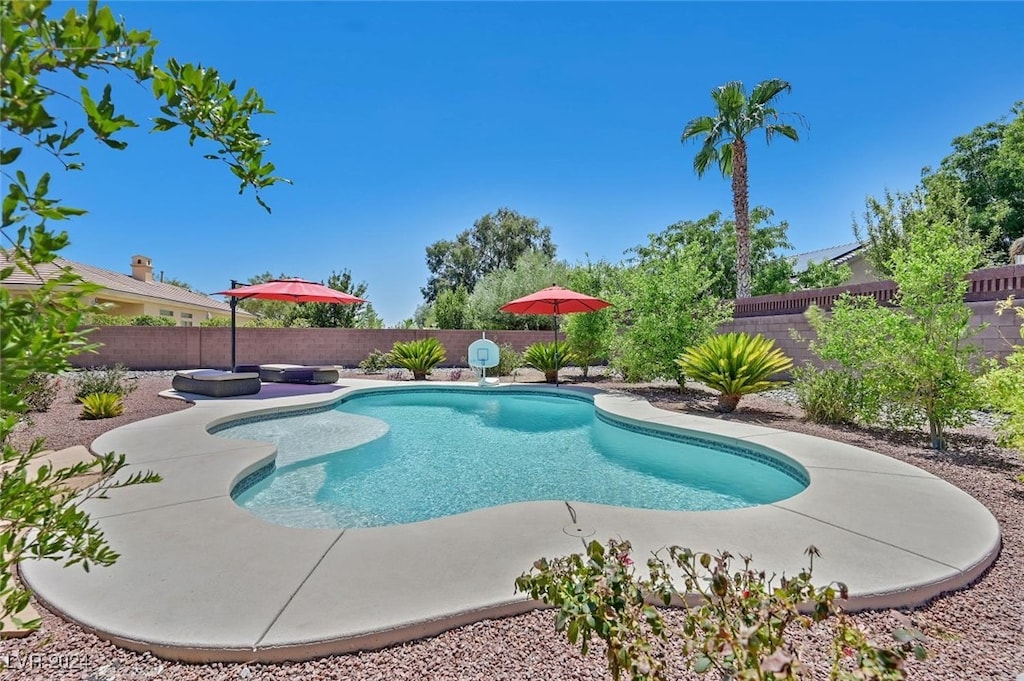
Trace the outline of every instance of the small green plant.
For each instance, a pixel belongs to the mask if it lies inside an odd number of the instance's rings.
[[[823,370],[810,365],[806,365],[793,370],[793,387],[796,393],[798,406],[804,411],[806,418],[814,422],[829,424],[852,424],[857,421],[858,406],[862,398],[862,388],[860,382],[852,373],[841,369]]]
[[[716,335],[709,338],[699,345],[688,348],[674,361],[685,376],[701,382],[720,393],[716,409],[721,412],[733,412],[743,395],[759,392],[783,385],[784,381],[772,381],[769,377],[792,368],[792,361],[775,345],[774,341],[759,334],[755,336],[740,332]]]
[[[122,396],[114,393],[93,393],[81,398],[80,401],[83,405],[82,412],[82,418],[88,420],[93,420],[111,418],[121,415],[125,409]]]
[[[396,342],[390,354],[395,364],[412,372],[414,380],[425,380],[435,367],[446,360],[446,355],[444,347],[436,338],[432,337],[408,342]]]
[[[25,382],[26,395],[25,400],[29,412],[44,412],[48,410],[56,398],[59,387],[59,381],[56,376],[43,372],[37,372],[28,376]]]
[[[543,372],[545,377],[545,381],[549,383],[556,383],[559,370],[575,361],[573,353],[565,343],[550,343],[538,342],[529,346],[523,354],[523,363]]]
[[[503,344],[499,346],[499,362],[497,366],[486,370],[488,376],[509,376],[515,379],[518,371],[523,365],[523,357],[522,353],[516,351],[511,344]]]
[[[88,369],[76,374],[75,379],[76,390],[75,395],[76,400],[98,393],[111,393],[122,397],[126,396],[136,388],[136,380],[127,376],[127,368],[123,365],[117,364],[112,367],[103,367]]]
[[[1002,446],[1024,451],[1024,344],[1015,345],[1013,351],[1006,359],[1005,367],[992,369],[979,379],[984,400],[989,407],[999,413],[1001,417],[995,428],[999,436],[998,442]],[[998,303],[997,310],[998,315],[1013,309],[1022,322],[1019,334],[1024,342],[1024,307],[1014,307],[1014,297]]]
[[[393,364],[393,359],[390,353],[386,353],[379,350],[375,349],[363,360],[358,365],[359,369],[368,374],[377,374],[381,373]]]
[[[926,656],[921,633],[907,624],[893,632],[896,643],[888,647],[877,646],[842,613],[836,601],[847,596],[846,586],[836,582],[820,588],[812,583],[813,560],[820,555],[813,546],[808,548],[809,566],[795,576],[777,579],[753,568],[751,557],[741,557],[742,567],[734,567],[734,558],[726,551],[713,555],[675,546],[660,550],[647,561],[648,579],[637,578],[629,542],[610,540],[607,549],[596,540],[588,543],[585,555],[575,554],[550,560],[542,558],[516,580],[516,589],[557,608],[554,627],[587,654],[593,636],[606,643],[606,661],[613,680],[662,681],[668,679],[667,646],[681,645],[691,669],[700,674],[714,669],[722,679],[769,681],[794,681],[805,678],[797,646],[788,638],[793,628],[806,628],[829,617],[837,618],[829,681],[895,681],[904,679],[903,663],[910,652],[920,659]],[[646,599],[655,596],[665,604],[685,602],[692,606],[682,611],[682,624],[674,629]],[[678,589],[675,575],[681,576],[683,589]]]

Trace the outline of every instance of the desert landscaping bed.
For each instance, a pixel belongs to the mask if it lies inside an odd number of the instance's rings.
[[[990,679],[1016,680],[1024,671],[1024,487],[1016,479],[1024,470],[1019,452],[997,448],[987,419],[952,434],[949,452],[926,450],[924,434],[823,426],[803,421],[800,409],[788,403],[786,392],[746,397],[733,415],[715,414],[713,394],[694,387],[683,391],[672,385],[627,385],[597,376],[588,381],[570,374],[572,384],[633,392],[661,408],[759,424],[805,433],[858,445],[915,465],[956,485],[985,504],[1002,525],[1003,551],[990,570],[969,589],[942,597],[908,614],[928,638],[928,660],[908,663],[908,679],[923,681]],[[428,639],[383,650],[283,665],[237,664],[185,665],[119,649],[37,606],[43,617],[42,629],[26,638],[0,641],[0,664],[7,663],[3,678],[116,680],[149,679],[539,679],[608,679],[600,647],[584,658],[553,631],[553,612],[543,611],[461,627]],[[79,421],[70,386],[65,384],[49,412],[33,415],[31,425],[15,433],[20,445],[44,435],[52,449],[89,443],[102,432],[123,424],[188,407],[182,402],[158,397],[157,392],[170,387],[170,373],[138,374],[137,389],[128,396],[126,414],[106,421]],[[815,678],[827,678],[824,663],[827,632],[819,628],[801,635]],[[897,615],[889,611],[855,614],[856,620],[882,642],[897,624]],[[683,662],[677,659],[673,679],[705,678],[682,672]],[[536,383],[540,376],[524,370],[517,380]]]

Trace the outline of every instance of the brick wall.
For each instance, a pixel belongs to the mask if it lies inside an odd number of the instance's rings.
[[[482,336],[479,330],[361,329],[278,328],[239,328],[237,332],[237,361],[241,364],[287,363],[315,365],[324,364],[354,367],[375,349],[388,351],[396,341],[406,341],[434,336],[446,347],[448,360],[443,366],[465,366],[468,345]],[[230,329],[221,327],[100,327],[90,334],[91,340],[103,344],[96,353],[87,353],[71,358],[75,367],[93,367],[120,363],[132,369],[153,370],[195,368],[228,368],[230,364]],[[511,344],[518,352],[537,341],[551,342],[553,336],[551,331],[499,331],[487,331],[487,338],[499,344]]]

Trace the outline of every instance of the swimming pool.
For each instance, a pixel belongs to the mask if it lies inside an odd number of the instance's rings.
[[[729,509],[765,504],[792,496],[807,487],[806,472],[796,464],[754,450],[626,424],[598,413],[589,399],[569,393],[419,388],[355,393],[330,409],[294,414],[262,416],[228,424],[212,431],[221,437],[275,442],[278,448],[277,464],[240,483],[232,493],[237,503],[259,517],[278,524],[300,527],[371,527],[408,523],[523,501],[562,500],[661,510],[706,510]]]

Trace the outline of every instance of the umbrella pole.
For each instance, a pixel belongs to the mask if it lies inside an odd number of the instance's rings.
[[[231,364],[230,371],[234,372],[236,365],[236,316],[237,298],[233,295],[230,300],[231,318]],[[231,284],[230,288],[237,288],[237,280],[231,280]]]
[[[559,384],[559,375],[558,368],[559,364],[558,357],[559,357],[557,344],[558,340],[558,327],[557,312],[553,316],[553,325],[555,345],[554,344],[555,372],[555,382],[556,388]]]

